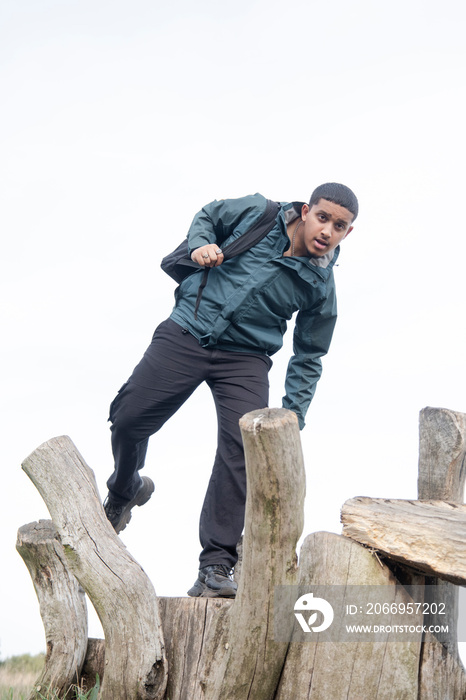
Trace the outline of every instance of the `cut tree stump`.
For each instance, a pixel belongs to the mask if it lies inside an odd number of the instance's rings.
[[[21,465],[40,492],[47,506],[62,543],[68,566],[90,598],[102,623],[106,641],[106,662],[105,675],[100,697],[104,700],[128,699],[147,700],[161,700],[165,692],[167,677],[166,661],[157,600],[152,584],[142,569],[125,548],[108,521],[101,505],[93,473],[86,464],[70,439],[66,436],[52,439],[35,450]]]
[[[30,695],[28,700],[49,697],[49,688],[53,688],[56,694],[51,693],[50,697],[64,696],[69,690],[70,686],[78,681],[77,674],[84,662],[88,643],[87,610],[84,591],[68,568],[65,552],[54,525],[50,520],[42,520],[21,527],[18,532],[16,547],[28,569],[35,589],[45,630],[46,646],[45,666]]]
[[[387,641],[383,642],[330,642],[312,641],[290,644],[275,700],[418,700],[418,670],[421,641],[420,635],[418,641],[400,642]],[[381,564],[366,548],[342,536],[331,533],[319,532],[306,537],[300,552],[300,587],[327,586],[395,586],[399,583],[389,568]]]

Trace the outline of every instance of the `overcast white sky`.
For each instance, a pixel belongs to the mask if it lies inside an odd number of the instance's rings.
[[[14,546],[19,526],[50,515],[20,465],[26,456],[50,437],[68,433],[94,472],[103,498],[111,464],[107,406],[140,358],[156,326],[172,309],[174,284],[159,268],[160,260],[184,235],[195,212],[212,199],[259,192],[276,200],[306,200],[316,185],[329,180],[347,183],[358,194],[361,212],[352,235],[344,242],[336,274],[340,319],[302,438],[307,473],[306,534],[320,529],[340,532],[339,509],[345,500],[358,495],[415,499],[417,492],[418,413],[427,404],[466,412],[464,259],[466,250],[465,183],[465,8],[459,0],[326,1],[239,0],[235,3],[133,0],[2,0],[0,7],[0,192],[2,344],[2,457],[0,657],[45,650],[44,632],[31,579]],[[159,595],[184,595],[196,577],[198,554],[197,523],[215,449],[215,417],[209,391],[201,389],[151,443],[145,472],[156,481],[156,493],[148,506],[136,512],[122,539],[149,575]],[[291,336],[271,370],[271,405],[280,406]]]

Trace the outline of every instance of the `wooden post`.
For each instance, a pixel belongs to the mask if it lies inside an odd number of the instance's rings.
[[[455,504],[462,504],[464,500],[466,447],[466,414],[445,409],[426,407],[420,413],[420,432],[418,498],[424,500],[442,500]],[[450,634],[448,643],[441,645],[429,635],[424,636],[420,668],[420,700],[463,700],[466,693],[466,675],[459,656],[457,643],[458,589],[452,584],[433,578],[426,579],[433,602],[445,601],[448,612],[446,622],[449,626]],[[435,624],[441,620],[433,618],[429,624]]]
[[[23,468],[40,492],[48,508],[63,545],[68,566],[87,593],[95,608],[103,627],[106,643],[106,662],[105,675],[100,697],[104,700],[161,700],[165,692],[167,673],[157,599],[152,584],[138,563],[133,559],[111,527],[101,506],[93,474],[70,439],[65,436],[52,439],[35,450],[23,463]]]
[[[466,414],[439,408],[426,407],[420,411],[419,437],[418,498],[422,500],[440,500],[460,504],[464,502],[466,446]]]
[[[297,583],[297,561],[296,546],[303,529],[305,487],[305,476],[297,418],[293,412],[282,409],[263,409],[246,414],[240,421],[245,452],[248,483],[241,578],[237,597],[216,635],[209,641],[212,655],[219,639],[223,658],[218,659],[217,651],[214,681],[206,686],[205,700],[217,700],[224,697],[230,700],[270,700],[277,685],[287,650],[287,644],[274,641],[274,626],[273,622],[275,586]]]
[[[68,568],[64,550],[54,525],[50,520],[42,520],[21,527],[18,531],[16,548],[23,559],[30,573],[40,606],[40,612],[44,625],[47,651],[44,669],[34,686],[29,699],[63,696],[67,693],[71,685],[77,682],[85,657],[88,643],[87,610],[84,591]]]

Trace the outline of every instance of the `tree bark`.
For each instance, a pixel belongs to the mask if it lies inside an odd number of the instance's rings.
[[[466,414],[451,411],[446,409],[426,407],[420,413],[419,436],[420,436],[418,478],[418,499],[423,500],[440,500],[460,504],[464,503],[464,494],[466,470]]]
[[[84,663],[81,670],[78,684],[82,695],[87,693],[95,686],[98,675],[100,684],[102,684],[105,668],[105,642],[103,639],[89,638],[87,646],[87,650]]]
[[[216,667],[223,654],[228,651],[228,642],[224,641],[221,632],[223,624],[228,625],[228,613],[235,604],[233,600],[208,598],[173,598],[163,597],[159,599],[161,616],[167,648],[166,652],[169,666],[169,676],[166,694],[167,700],[199,700],[205,697],[204,693],[209,683],[209,677],[217,675]],[[227,693],[224,697],[235,697]]]
[[[64,550],[53,523],[47,519],[21,526],[18,532],[16,548],[23,559],[29,571],[38,599],[46,637],[46,653],[45,666],[30,695],[29,700],[46,697],[56,698],[55,692],[61,697],[67,693],[72,684],[76,683],[84,661],[88,642],[87,611],[84,591],[74,576],[68,569]]]
[[[102,700],[157,700],[163,698],[167,677],[166,663],[157,600],[152,584],[140,566],[130,555],[111,527],[101,506],[93,474],[70,439],[66,436],[52,439],[35,450],[24,462],[23,468],[40,492],[48,508],[63,545],[68,565],[92,601],[103,627],[106,643],[106,663],[105,676],[100,696]]]

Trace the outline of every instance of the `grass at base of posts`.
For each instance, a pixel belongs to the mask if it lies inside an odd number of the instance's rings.
[[[44,653],[36,656],[25,655],[11,658],[0,662],[0,700],[28,700],[29,697],[42,670],[45,658]],[[35,687],[37,700],[97,700],[100,687],[100,681],[98,675],[95,686],[85,693],[82,689],[74,685],[64,697],[60,697],[51,689]]]
[[[46,687],[36,689],[36,700],[97,700],[100,688],[99,680],[97,679],[96,685],[91,689],[85,693],[78,686],[73,686],[65,696],[61,697],[56,694],[53,690],[47,691]],[[4,686],[0,686],[0,700],[28,700],[35,684],[32,684],[27,687],[23,686],[9,687],[8,689]]]

